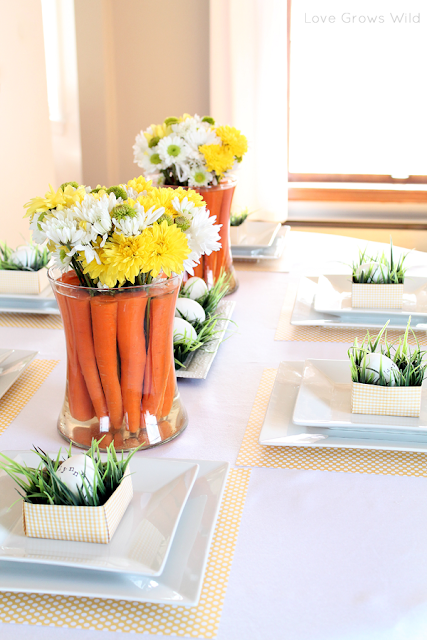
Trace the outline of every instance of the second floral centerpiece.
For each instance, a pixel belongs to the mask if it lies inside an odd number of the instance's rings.
[[[183,270],[190,272],[203,254],[219,249],[218,226],[208,213],[200,195],[191,190],[154,188],[142,177],[122,185],[92,189],[72,183],[63,184],[56,192],[52,189],[42,198],[34,198],[27,206],[34,240],[40,244],[46,241],[56,263],[48,274],[62,315],[67,345],[67,388],[63,407],[58,422],[59,431],[67,439],[81,447],[90,447],[93,438],[100,440],[102,449],[112,442],[117,450],[153,446],[177,436],[187,426],[187,415],[177,391],[173,351],[173,318]]]

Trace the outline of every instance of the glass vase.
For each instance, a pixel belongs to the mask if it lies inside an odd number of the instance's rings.
[[[176,381],[173,350],[173,321],[181,277],[177,276],[148,285],[108,289],[83,288],[73,270],[62,275],[54,268],[50,268],[49,277],[61,314],[65,333],[67,353],[67,382],[64,402],[58,421],[58,430],[65,439],[79,447],[89,448],[94,437],[103,450],[112,442],[117,450],[130,450],[137,447],[150,448],[171,440],[184,430],[188,422],[187,414],[180,398]]]
[[[199,187],[191,187],[195,191],[201,194],[211,215],[216,215],[216,223],[222,225],[219,232],[221,244],[221,248],[217,251],[212,252],[209,256],[203,255],[200,260],[200,264],[194,268],[194,275],[203,278],[209,287],[216,283],[221,273],[225,273],[230,279],[229,283],[230,287],[227,295],[233,293],[238,287],[238,282],[232,259],[230,236],[230,222],[231,206],[232,200],[237,183],[237,179],[233,177],[225,179],[215,186]],[[175,185],[163,185],[166,187],[177,188]],[[187,190],[189,187],[182,187]]]

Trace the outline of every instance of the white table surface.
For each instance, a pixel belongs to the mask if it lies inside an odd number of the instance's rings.
[[[256,468],[252,473],[218,635],[219,640],[283,639],[289,640],[419,640],[427,638],[427,478]],[[263,370],[267,367],[277,367],[281,360],[316,358],[345,358],[348,345],[344,343],[276,342],[274,336],[288,283],[303,271],[313,273],[326,260],[334,259],[349,262],[358,246],[365,246],[367,242],[330,235],[292,232],[287,248],[292,269],[290,274],[239,271],[240,288],[232,297],[237,303],[233,317],[238,327],[234,336],[222,344],[206,380],[179,380],[179,386],[190,417],[186,431],[173,442],[137,455],[155,457],[202,458],[235,462]],[[47,450],[56,450],[65,443],[56,432],[56,421],[62,402],[65,383],[65,341],[61,330],[0,328],[0,346],[39,350],[41,358],[59,359],[60,363],[15,420],[0,437],[0,450],[28,449],[35,443]],[[0,624],[0,640],[106,640],[106,632]],[[427,264],[427,254],[414,253],[411,257],[412,264]],[[113,633],[115,637],[129,634]]]

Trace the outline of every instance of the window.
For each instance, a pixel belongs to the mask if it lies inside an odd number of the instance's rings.
[[[424,63],[427,58],[427,12],[424,0],[346,0],[292,0],[290,36],[289,177],[291,183],[299,183],[297,188],[328,191],[350,189],[356,193],[355,199],[366,199],[366,189],[377,193],[374,199],[392,199],[427,200],[427,88],[423,79]],[[334,195],[319,199],[348,199],[335,191]]]

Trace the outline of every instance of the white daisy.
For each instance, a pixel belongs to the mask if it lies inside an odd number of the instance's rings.
[[[191,220],[201,207],[197,207],[191,200],[190,202],[186,196],[181,202],[177,196],[172,201],[172,205],[175,210],[178,214],[187,218]]]
[[[56,244],[69,245],[73,246],[82,242],[86,235],[86,231],[79,226],[79,221],[75,219],[72,213],[69,209],[65,209],[56,212],[56,217],[45,219],[41,222],[41,226],[48,239],[52,241]]]
[[[32,239],[35,243],[40,245],[44,243],[47,239],[47,237],[39,222],[39,217],[42,216],[42,220],[45,214],[38,214],[36,213],[33,218],[32,222],[30,224],[30,229],[32,232]]]
[[[51,257],[53,258],[54,266],[58,268],[59,270],[63,271],[67,271],[69,267],[71,262],[71,258],[68,254],[68,249],[65,247],[58,247],[55,251],[51,253]]]
[[[143,221],[140,228],[140,231],[144,230],[147,226],[152,226],[154,222],[158,220],[165,211],[165,207],[160,207],[156,209],[155,206],[153,206],[145,212],[144,207],[138,202],[134,203],[134,207],[137,212],[137,214],[143,218]]]
[[[221,145],[222,143],[220,138],[216,134],[214,130],[209,127],[209,130],[204,127],[199,127],[193,131],[189,131],[185,136],[185,141],[193,151],[198,151],[199,146],[204,145],[218,144]]]
[[[191,251],[189,258],[193,259],[199,259],[202,254],[210,255],[214,251],[221,249],[219,230],[222,225],[215,224],[216,220],[216,216],[210,216],[209,211],[204,207],[199,207],[192,220],[189,229],[185,231],[189,247]],[[193,257],[193,254],[198,257]]]
[[[89,237],[88,240],[95,240],[98,235],[102,235],[102,241],[101,246],[104,245],[109,233],[112,228],[112,222],[110,213],[116,204],[122,202],[121,198],[117,199],[113,192],[109,195],[105,194],[99,199],[95,199],[87,194],[81,203],[73,207],[74,214],[87,224],[82,226],[86,231]]]
[[[134,162],[140,166],[139,162],[142,156],[149,150],[148,143],[145,136],[142,131],[136,136],[135,143],[133,146],[134,156]]]
[[[188,180],[188,185],[191,187],[198,187],[207,186],[212,183],[213,175],[210,171],[209,173],[203,166],[197,165],[192,168]]]
[[[157,150],[157,147],[156,147],[144,153],[139,156],[138,161],[135,160],[140,168],[142,168],[144,173],[147,175],[153,174],[158,172],[165,168],[164,164]]]
[[[195,131],[200,124],[201,118],[197,115],[194,117],[187,118],[181,122],[172,125],[172,129],[175,134],[179,136],[186,137],[190,132]]]
[[[187,144],[177,135],[172,134],[165,137],[160,140],[156,148],[161,159],[165,166],[176,165],[181,165],[187,158],[190,150]]]

